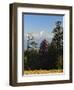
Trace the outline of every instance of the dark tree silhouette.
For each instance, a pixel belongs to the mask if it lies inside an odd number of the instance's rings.
[[[54,35],[54,39],[53,37],[50,48],[52,48],[52,49],[53,55],[54,53],[56,67],[61,68],[63,68],[63,29],[62,22],[61,21],[57,21],[56,24],[56,26],[53,31]]]
[[[39,56],[40,62],[41,69],[48,69],[48,46],[49,44],[47,40],[45,39],[41,42],[40,47],[39,54],[40,58]]]
[[[53,31],[54,35],[54,37],[51,44],[56,48],[59,54],[60,54],[60,50],[64,49],[63,48],[63,28],[61,24],[61,21],[57,21],[56,24],[56,26]]]
[[[48,41],[45,39],[41,42],[40,47],[39,53],[42,55],[46,55],[48,51]]]

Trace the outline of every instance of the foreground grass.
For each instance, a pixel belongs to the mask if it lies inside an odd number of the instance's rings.
[[[55,70],[26,70],[25,69],[24,74],[28,74],[26,75],[31,74],[42,74],[55,73],[63,73],[63,69],[57,69],[59,70],[53,69]]]

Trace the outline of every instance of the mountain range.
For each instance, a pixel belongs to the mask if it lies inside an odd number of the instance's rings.
[[[31,39],[33,36],[33,39],[37,44],[38,49],[40,47],[40,43],[45,39],[50,43],[51,43],[52,39],[54,36],[54,34],[50,32],[41,31],[39,32],[32,32],[28,33],[24,32],[24,48],[26,51],[27,47],[27,43],[28,37],[29,35]]]

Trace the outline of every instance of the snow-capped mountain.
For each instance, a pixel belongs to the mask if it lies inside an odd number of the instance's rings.
[[[54,35],[54,34],[50,32],[41,31],[39,32],[35,32],[25,33],[24,31],[24,49],[28,48],[27,47],[27,43],[28,37],[29,35],[31,39],[33,36],[34,41],[39,45],[36,46],[40,47],[40,43],[45,39],[50,43],[51,43],[52,39]]]

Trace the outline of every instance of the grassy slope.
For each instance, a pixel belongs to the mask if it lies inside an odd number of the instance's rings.
[[[57,69],[59,70],[53,69],[55,70],[26,70],[25,69],[24,74],[42,74],[55,73],[63,73],[63,70],[61,69]]]

